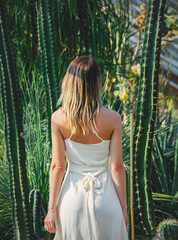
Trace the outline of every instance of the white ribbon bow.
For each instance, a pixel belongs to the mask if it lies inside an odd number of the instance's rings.
[[[89,172],[85,175],[88,175],[83,179],[82,184],[83,189],[87,192],[89,189],[89,185],[91,189],[92,186],[90,185],[93,184],[95,188],[101,188],[101,184],[99,180],[95,175],[90,172]]]

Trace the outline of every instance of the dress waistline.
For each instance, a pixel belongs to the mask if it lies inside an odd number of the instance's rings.
[[[98,178],[97,176],[100,175],[100,174],[108,171],[108,169],[106,165],[103,165],[99,167],[86,166],[82,165],[70,164],[69,167],[69,171],[74,172],[81,175],[85,176],[82,182],[82,186],[85,192],[87,192],[89,189],[89,187],[95,192],[99,194],[103,194],[102,193],[101,191],[96,191],[95,188],[99,189],[100,187],[101,189],[101,183]]]

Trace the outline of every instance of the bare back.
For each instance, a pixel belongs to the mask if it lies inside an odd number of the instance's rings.
[[[103,139],[106,140],[108,140],[112,138],[112,136],[114,129],[114,121],[115,115],[119,113],[117,113],[110,109],[106,108],[102,106],[100,109],[100,111],[96,120],[96,125],[98,129],[96,130],[98,135]],[[81,143],[86,144],[93,144],[101,142],[101,141],[91,130],[88,136],[86,135],[84,136],[82,132],[82,130],[80,130],[80,134],[76,136],[75,137],[75,133],[72,137],[71,140]],[[71,130],[69,127],[69,123],[65,116],[66,115],[62,112],[62,108],[61,107],[58,111],[59,117],[59,126],[64,139],[68,139],[69,138],[71,134]]]

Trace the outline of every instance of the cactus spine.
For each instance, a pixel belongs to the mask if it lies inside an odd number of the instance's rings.
[[[134,204],[135,214],[138,218],[137,217],[138,224],[141,223],[146,235],[151,239],[155,235],[156,231],[155,226],[155,220],[151,186],[150,178],[151,164],[151,156],[153,136],[154,127],[154,123],[156,111],[157,96],[159,63],[161,41],[162,25],[162,21],[164,14],[165,0],[150,0],[148,9],[147,14],[144,34],[144,38],[141,61],[141,70],[138,93],[138,98],[136,116],[136,120],[134,132],[134,181],[135,181],[134,185],[135,199]]]

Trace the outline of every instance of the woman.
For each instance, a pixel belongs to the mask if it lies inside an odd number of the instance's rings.
[[[52,138],[52,160],[50,170],[50,192],[49,197],[48,212],[44,222],[45,228],[48,232],[55,233],[55,240],[128,240],[127,231],[127,226],[129,222],[127,213],[126,192],[126,183],[125,170],[122,158],[122,126],[120,114],[112,110],[105,108],[101,103],[102,81],[101,75],[97,64],[95,60],[88,56],[82,56],[74,59],[70,64],[68,68],[62,84],[62,92],[57,104],[63,102],[63,106],[53,113],[51,118]],[[67,158],[68,165],[63,184],[62,181],[65,171],[65,155]]]

